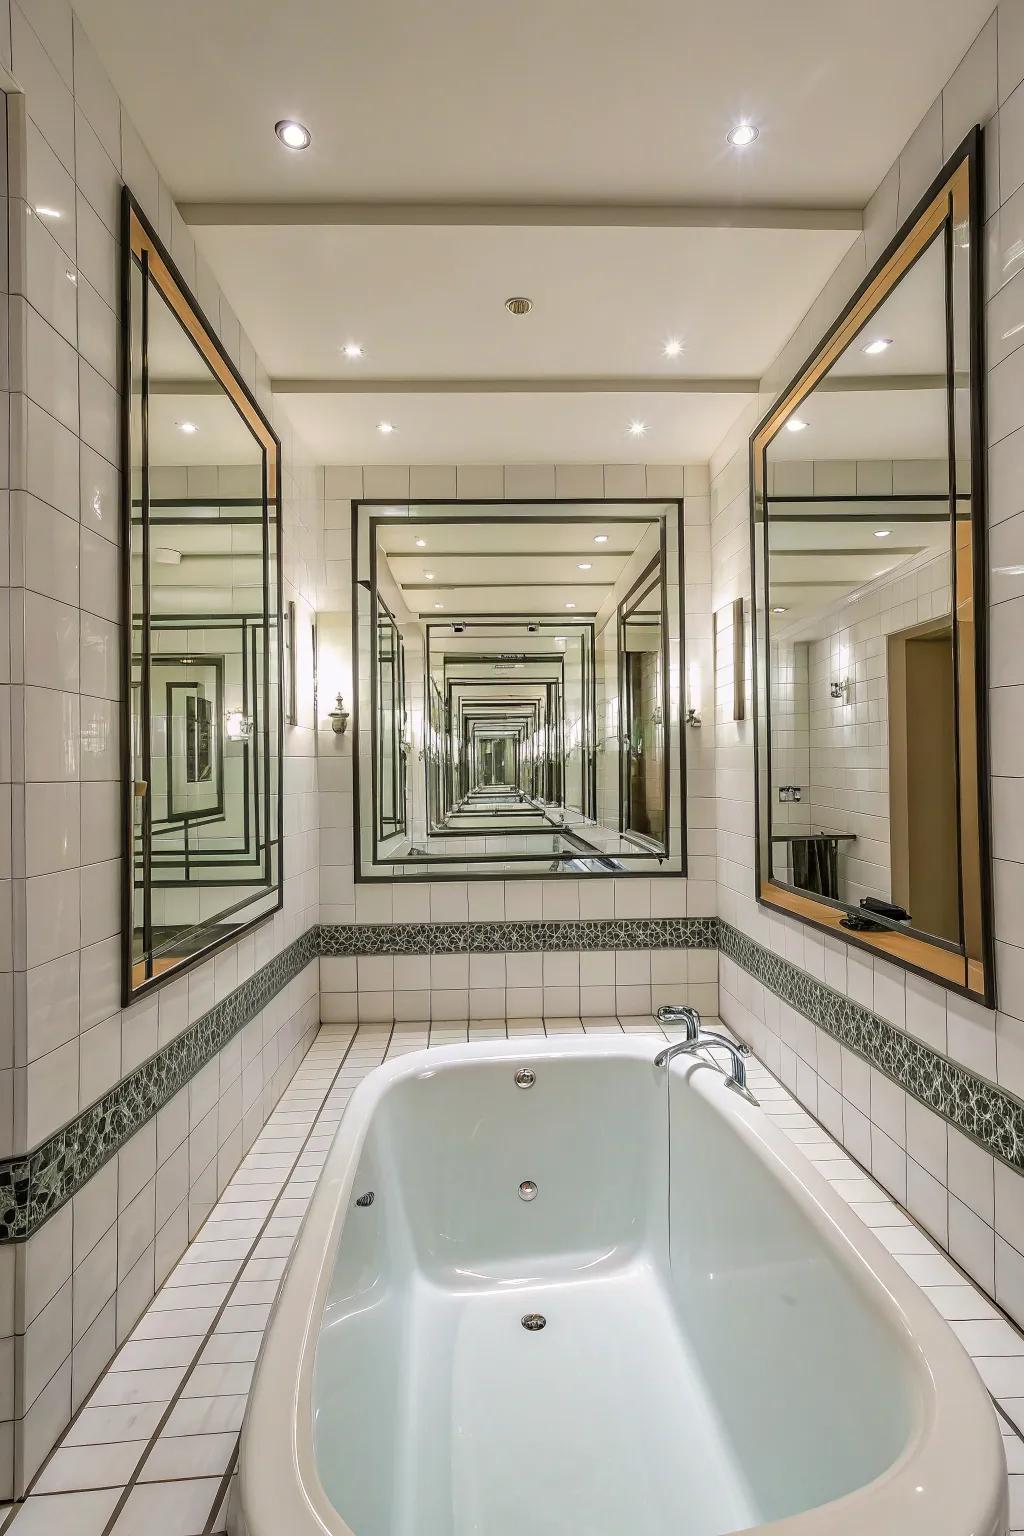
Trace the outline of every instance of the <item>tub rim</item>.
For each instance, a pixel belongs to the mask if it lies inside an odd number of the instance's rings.
[[[674,1088],[684,1084],[730,1120],[751,1154],[772,1165],[821,1239],[848,1265],[854,1283],[883,1311],[918,1382],[917,1407],[906,1445],[891,1465],[870,1482],[823,1505],[744,1530],[764,1536],[916,1536],[968,1532],[973,1536],[1003,1536],[1008,1527],[1008,1489],[1004,1449],[994,1406],[973,1363],[949,1325],[887,1249],[765,1112],[725,1089],[723,1076],[700,1059],[682,1056],[669,1063]],[[528,1066],[534,1059],[619,1058],[649,1062],[655,1081],[665,1073],[653,1064],[662,1042],[653,1035],[535,1036],[453,1044],[409,1052],[372,1070],[356,1087],[346,1107],[295,1242],[263,1336],[244,1415],[229,1527],[234,1536],[313,1536],[358,1536],[331,1502],[318,1476],[313,1433],[312,1392],[317,1340],[362,1147],[374,1109],[397,1082],[435,1075],[440,1068],[489,1062]]]

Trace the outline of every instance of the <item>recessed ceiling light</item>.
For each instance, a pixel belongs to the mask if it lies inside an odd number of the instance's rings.
[[[796,417],[791,417],[786,423],[786,429],[791,432],[795,433],[803,431],[808,427],[808,423],[803,419]]]
[[[389,435],[395,431],[395,426],[389,421],[383,420],[377,423],[377,431],[384,435]]]
[[[179,430],[187,435],[193,435],[199,431],[197,424],[189,420],[183,420],[176,423]]]
[[[600,544],[606,543],[608,540],[608,535],[600,534],[594,537],[594,542]]]
[[[574,602],[567,602],[565,605],[566,609],[574,609],[576,605]]]
[[[628,431],[631,436],[636,437],[640,437],[646,434],[647,430],[647,424],[639,420],[635,420],[629,423]]]
[[[747,147],[758,137],[759,131],[757,127],[748,122],[740,122],[730,130],[727,136],[728,143],[735,147]]]
[[[679,356],[683,349],[683,345],[680,339],[671,339],[665,343],[663,350],[666,357],[673,358]]]
[[[362,358],[364,354],[364,348],[359,344],[350,342],[344,345],[341,350],[346,358],[350,360],[357,360]]]
[[[60,210],[44,205],[36,205],[34,211],[39,217],[49,219],[58,220],[63,216]]]
[[[424,571],[423,575],[426,580],[431,581],[435,579],[435,574],[431,571]]]
[[[785,607],[777,606],[771,609],[773,614],[781,614],[786,612],[787,610]]]
[[[862,350],[868,355],[877,355],[883,352],[892,345],[892,338],[877,338],[863,346]]]
[[[426,547],[426,540],[421,537],[417,537],[414,542],[417,548],[422,548]]]
[[[877,538],[885,538],[890,536],[892,530],[886,529],[874,530],[874,536]]]
[[[311,142],[311,132],[302,124],[293,120],[280,120],[275,125],[275,131],[280,141],[288,148],[295,151],[307,149]]]
[[[525,296],[513,296],[505,300],[505,306],[508,312],[516,316],[522,316],[527,314],[532,310],[533,301]]]
[[[581,562],[577,564],[577,569],[584,571],[590,570],[593,565],[589,562]]]

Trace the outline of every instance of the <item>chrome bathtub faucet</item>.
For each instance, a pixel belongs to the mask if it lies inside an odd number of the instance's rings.
[[[660,1006],[656,1012],[656,1017],[659,1023],[671,1025],[682,1025],[685,1031],[686,1040],[690,1041],[698,1038],[700,1030],[700,1016],[698,1011],[690,1005],[669,1005]]]
[[[731,1058],[731,1067],[726,1076],[726,1086],[756,1106],[758,1102],[746,1083],[745,1058],[751,1055],[750,1047],[743,1045],[738,1045],[720,1033],[712,1031],[700,1031],[696,1035],[667,1046],[657,1054],[654,1060],[657,1066],[667,1065],[674,1056],[681,1054],[693,1054],[709,1045],[719,1046],[727,1051]]]

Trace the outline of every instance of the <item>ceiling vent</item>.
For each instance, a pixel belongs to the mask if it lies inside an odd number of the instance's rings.
[[[523,296],[515,296],[508,298],[505,302],[505,307],[512,315],[521,316],[527,314],[532,310],[533,305],[533,301],[527,297]]]

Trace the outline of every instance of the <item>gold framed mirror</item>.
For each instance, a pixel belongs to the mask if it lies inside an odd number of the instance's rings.
[[[125,1006],[210,955],[282,907],[282,688],[280,441],[128,188],[122,203],[122,558],[123,562],[122,735],[123,828],[122,1000]]]
[[[758,901],[992,1005],[994,984],[987,760],[985,469],[981,185],[981,128],[967,136],[811,356],[750,437],[751,537]]]

